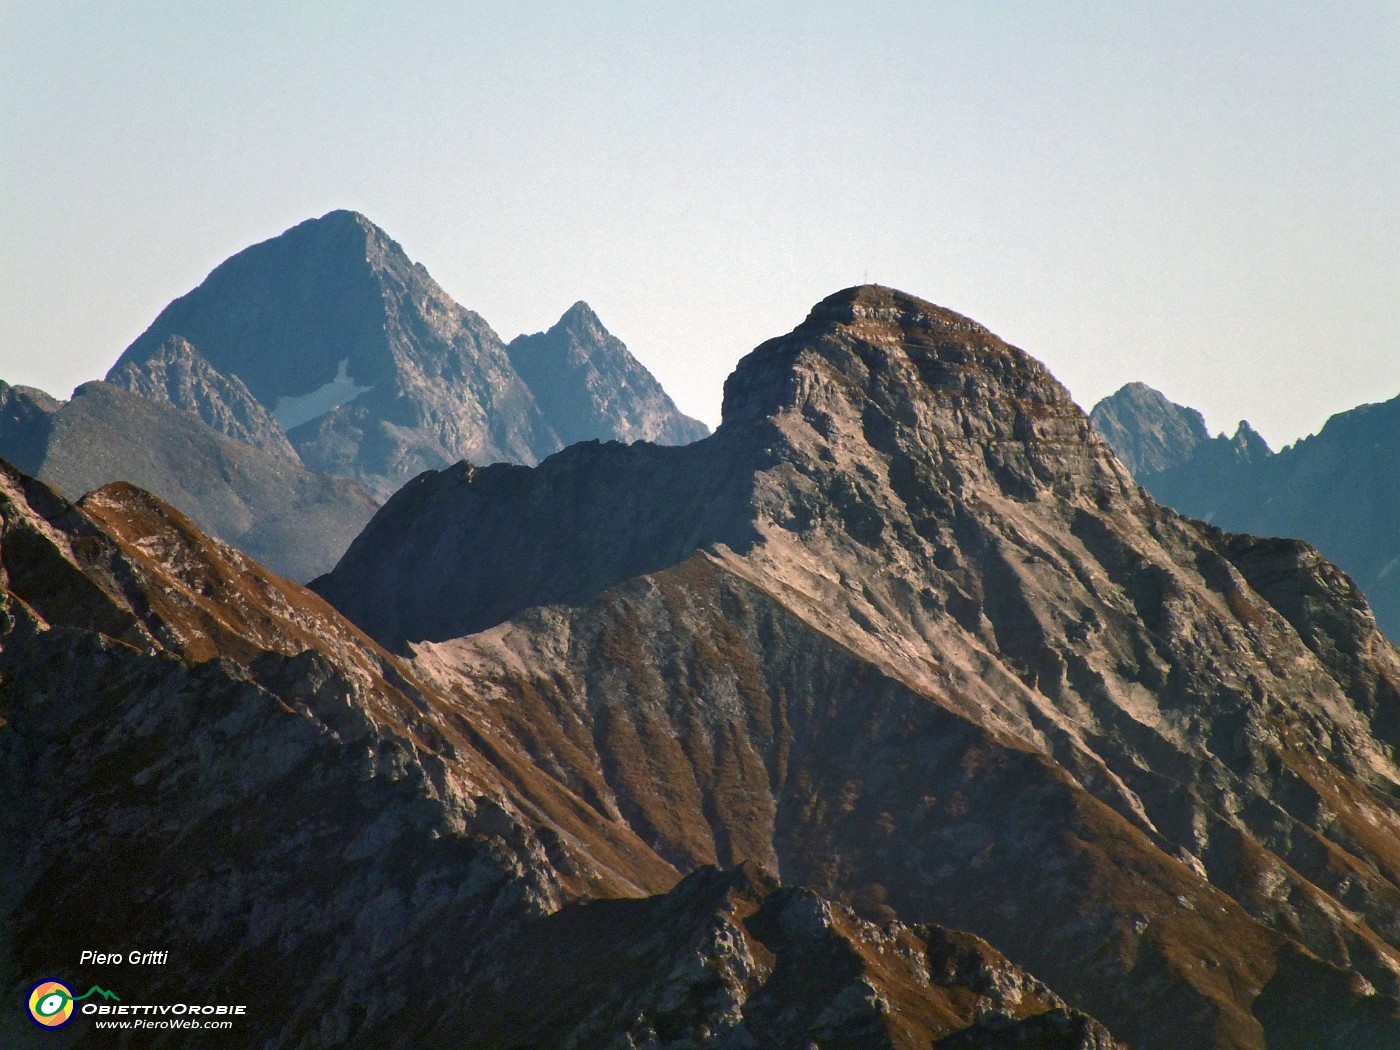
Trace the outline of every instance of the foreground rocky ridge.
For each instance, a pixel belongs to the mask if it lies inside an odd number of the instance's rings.
[[[888,289],[864,287],[830,297],[794,332],[751,353],[726,384],[724,425],[709,439],[680,449],[580,444],[534,468],[455,468],[420,478],[389,502],[318,590],[427,677],[459,695],[538,766],[680,869],[750,859],[862,908],[972,928],[1140,1047],[1389,1047],[1400,1037],[1400,858],[1396,746],[1400,741],[1400,661],[1352,584],[1305,544],[1236,537],[1185,519],[1147,500],[1062,387],[1036,362],[967,319]]]
[[[896,921],[873,924],[801,887],[781,889],[771,877],[749,865],[730,872],[701,867],[663,897],[572,904],[523,932],[507,957],[490,964],[492,995],[476,994],[422,1034],[426,1045],[592,1047],[688,1045],[731,1048],[886,1047],[1040,1047],[1049,1050],[1112,1050],[1121,1046],[1102,1028],[974,936],[932,927],[909,928]]]
[[[1400,511],[1400,398],[1380,404],[1367,405],[1333,416],[1319,433],[1273,454],[1244,422],[1233,440],[1222,435],[1202,441],[1185,454],[1133,470],[1134,476],[1155,498],[1181,512],[1233,530],[1264,535],[1295,536],[1314,544],[1350,574],[1367,595],[1380,625],[1392,639],[1400,638],[1400,548],[1394,526]],[[1122,426],[1103,428],[1125,402],[1126,388],[1095,406],[1094,421],[1116,449],[1137,447],[1163,413],[1191,413],[1147,387],[1159,409],[1143,414],[1122,414]]]
[[[543,773],[472,702],[375,644],[314,595],[203,535],[176,510],[129,484],[109,485],[76,504],[0,462],[0,912],[0,980],[13,1002],[40,976],[118,988],[125,1002],[219,1001],[250,1004],[241,1042],[271,1046],[521,1046],[637,1046],[795,1046],[1041,1046],[1055,1050],[1100,1050],[1114,1045],[1104,1030],[974,937],[926,927],[874,926],[801,890],[781,890],[759,871],[700,872],[663,897],[565,906],[570,901],[661,893],[676,883],[676,868],[568,787]],[[4,1045],[107,1045],[83,1018],[56,1037],[7,1010],[0,1017]],[[171,966],[78,968],[78,952],[93,945],[163,945]],[[631,952],[626,986],[599,969],[599,945]],[[187,1033],[146,1033],[151,1045],[187,1045]]]

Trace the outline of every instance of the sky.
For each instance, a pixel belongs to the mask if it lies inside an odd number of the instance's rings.
[[[1216,431],[1246,418],[1276,447],[1317,429],[1331,413],[1400,395],[1400,3],[1039,2],[679,3],[262,2],[0,1],[0,378],[66,396],[78,382],[99,378],[160,310],[235,251],[337,207],[363,211],[506,339],[550,326],[572,302],[585,298],[689,413],[717,424],[723,381],[737,359],[765,339],[791,330],[824,295],[865,280],[894,286],[968,315],[1045,362],[1085,407],[1134,379],[1201,410]]]

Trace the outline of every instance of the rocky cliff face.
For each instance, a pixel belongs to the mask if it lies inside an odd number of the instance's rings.
[[[679,869],[751,860],[868,912],[973,929],[1136,1047],[1384,1047],[1400,1038],[1400,853],[1400,770],[1400,662],[1352,584],[1305,545],[1232,536],[1184,519],[1146,499],[1064,389],[1039,364],[968,319],[888,289],[864,287],[829,297],[796,330],[745,357],[726,386],[724,424],[711,438],[680,449],[580,444],[534,468],[459,468],[422,477],[389,502],[318,590],[440,687],[471,698],[472,709],[545,772]]]
[[[1159,392],[1143,383],[1130,383],[1095,405],[1090,415],[1095,428],[1110,443],[1121,460],[1135,476],[1157,472],[1186,461],[1201,443],[1211,440],[1201,412],[1171,402]]]
[[[197,413],[232,437],[272,448],[277,436],[264,417],[271,415],[307,467],[360,480],[382,499],[420,472],[458,461],[534,463],[563,446],[562,434],[667,440],[694,433],[695,423],[680,414],[631,355],[598,324],[565,326],[562,349],[551,339],[522,358],[551,411],[544,410],[500,339],[480,316],[454,302],[387,234],[361,215],[338,210],[241,252],[217,267],[199,287],[169,305],[122,355],[107,380]],[[264,409],[261,417],[244,403],[244,390]]]
[[[276,419],[236,376],[219,372],[183,337],[173,334],[138,365],[129,358],[118,364],[109,375],[107,382],[130,390],[150,400],[162,402],[195,414],[214,429],[236,440],[298,464],[302,462]]]
[[[1400,476],[1395,465],[1400,459],[1400,398],[1383,404],[1361,406],[1331,418],[1321,432],[1273,454],[1244,422],[1233,440],[1221,436],[1199,446],[1190,456],[1161,470],[1136,472],[1134,477],[1160,501],[1186,514],[1241,532],[1297,537],[1315,545],[1350,574],[1366,594],[1381,626],[1391,638],[1400,638],[1400,545],[1395,539],[1394,523],[1400,513]],[[1105,430],[1105,436],[1117,447],[1120,440],[1132,445],[1135,432],[1130,424],[1119,439]]]
[[[1036,1047],[1091,1050],[1116,1047],[1104,1029],[980,940],[948,930],[866,919],[753,869],[698,871],[676,887],[677,872],[623,822],[537,766],[474,702],[373,643],[317,597],[202,534],[176,510],[129,484],[110,485],[75,504],[0,463],[0,877],[0,982],[13,1002],[40,976],[118,989],[124,1003],[241,1002],[250,1007],[235,1040],[273,1047],[569,1046],[740,1047]],[[79,952],[93,946],[161,945],[170,965],[80,967]],[[54,1039],[11,1010],[0,1013],[0,1038],[13,1047]],[[64,1046],[108,1046],[87,1019],[68,1027]],[[188,1032],[146,1032],[150,1045],[189,1045]]]
[[[121,479],[158,492],[180,507],[210,533],[243,549],[280,574],[306,581],[333,565],[379,505],[369,492],[352,480],[314,473],[302,466],[289,446],[281,456],[226,437],[189,413],[106,383],[84,384],[66,404],[8,397],[9,419],[0,422],[0,457],[8,458],[73,498]]]
[[[709,435],[705,425],[682,414],[652,375],[628,351],[625,345],[607,331],[587,303],[577,302],[548,331],[516,337],[507,347],[513,366],[529,388],[564,446],[587,440],[619,440],[629,443],[642,440],[668,445],[683,445]]]

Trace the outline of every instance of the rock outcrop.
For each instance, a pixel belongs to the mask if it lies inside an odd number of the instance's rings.
[[[723,426],[710,438],[682,448],[581,444],[534,467],[457,468],[420,477],[388,503],[317,590],[442,688],[472,697],[473,709],[539,767],[681,870],[750,860],[853,906],[974,930],[1135,1047],[1384,1047],[1400,1038],[1399,852],[1400,660],[1350,581],[1304,544],[1234,536],[1183,518],[1146,498],[1061,385],[1037,362],[968,319],[892,290],[864,286],[827,298],[796,330],[745,357],[726,384]]]
[[[121,363],[107,376],[109,383],[132,391],[150,400],[166,403],[197,415],[208,425],[227,436],[297,464],[302,463],[276,419],[236,376],[219,372],[183,337],[173,334],[137,366],[131,359]]]
[[[759,869],[747,865],[730,872],[700,867],[663,897],[574,903],[529,928],[491,968],[491,994],[466,999],[425,1034],[424,1044],[481,1047],[517,1046],[803,1048],[811,1046],[980,1048],[1032,1046],[1050,1050],[1112,1050],[1120,1046],[1109,1033],[974,936],[934,927],[910,928],[896,921],[873,924],[803,888],[781,888]]]

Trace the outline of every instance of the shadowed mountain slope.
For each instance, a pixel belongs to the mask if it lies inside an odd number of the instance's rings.
[[[301,465],[289,447],[285,457],[228,438],[191,414],[106,383],[90,383],[78,388],[72,400],[61,404],[50,400],[42,412],[29,411],[22,421],[0,422],[0,452],[73,498],[121,479],[161,493],[165,499],[180,506],[208,532],[245,550],[278,573],[306,581],[332,566],[375,510],[378,502],[356,481],[311,472]],[[10,406],[18,404],[11,389]]]
[[[1400,779],[1400,661],[1351,583],[1305,544],[1236,537],[1182,518],[1146,499],[1064,389],[1040,364],[964,317],[887,289],[866,286],[830,296],[793,332],[750,353],[727,382],[723,426],[709,439],[678,449],[580,444],[534,468],[459,468],[420,477],[388,503],[317,590],[427,677],[458,693],[551,776],[627,827],[677,868],[752,860],[868,911],[971,928],[1136,1047],[1384,1047],[1399,1039]]]

